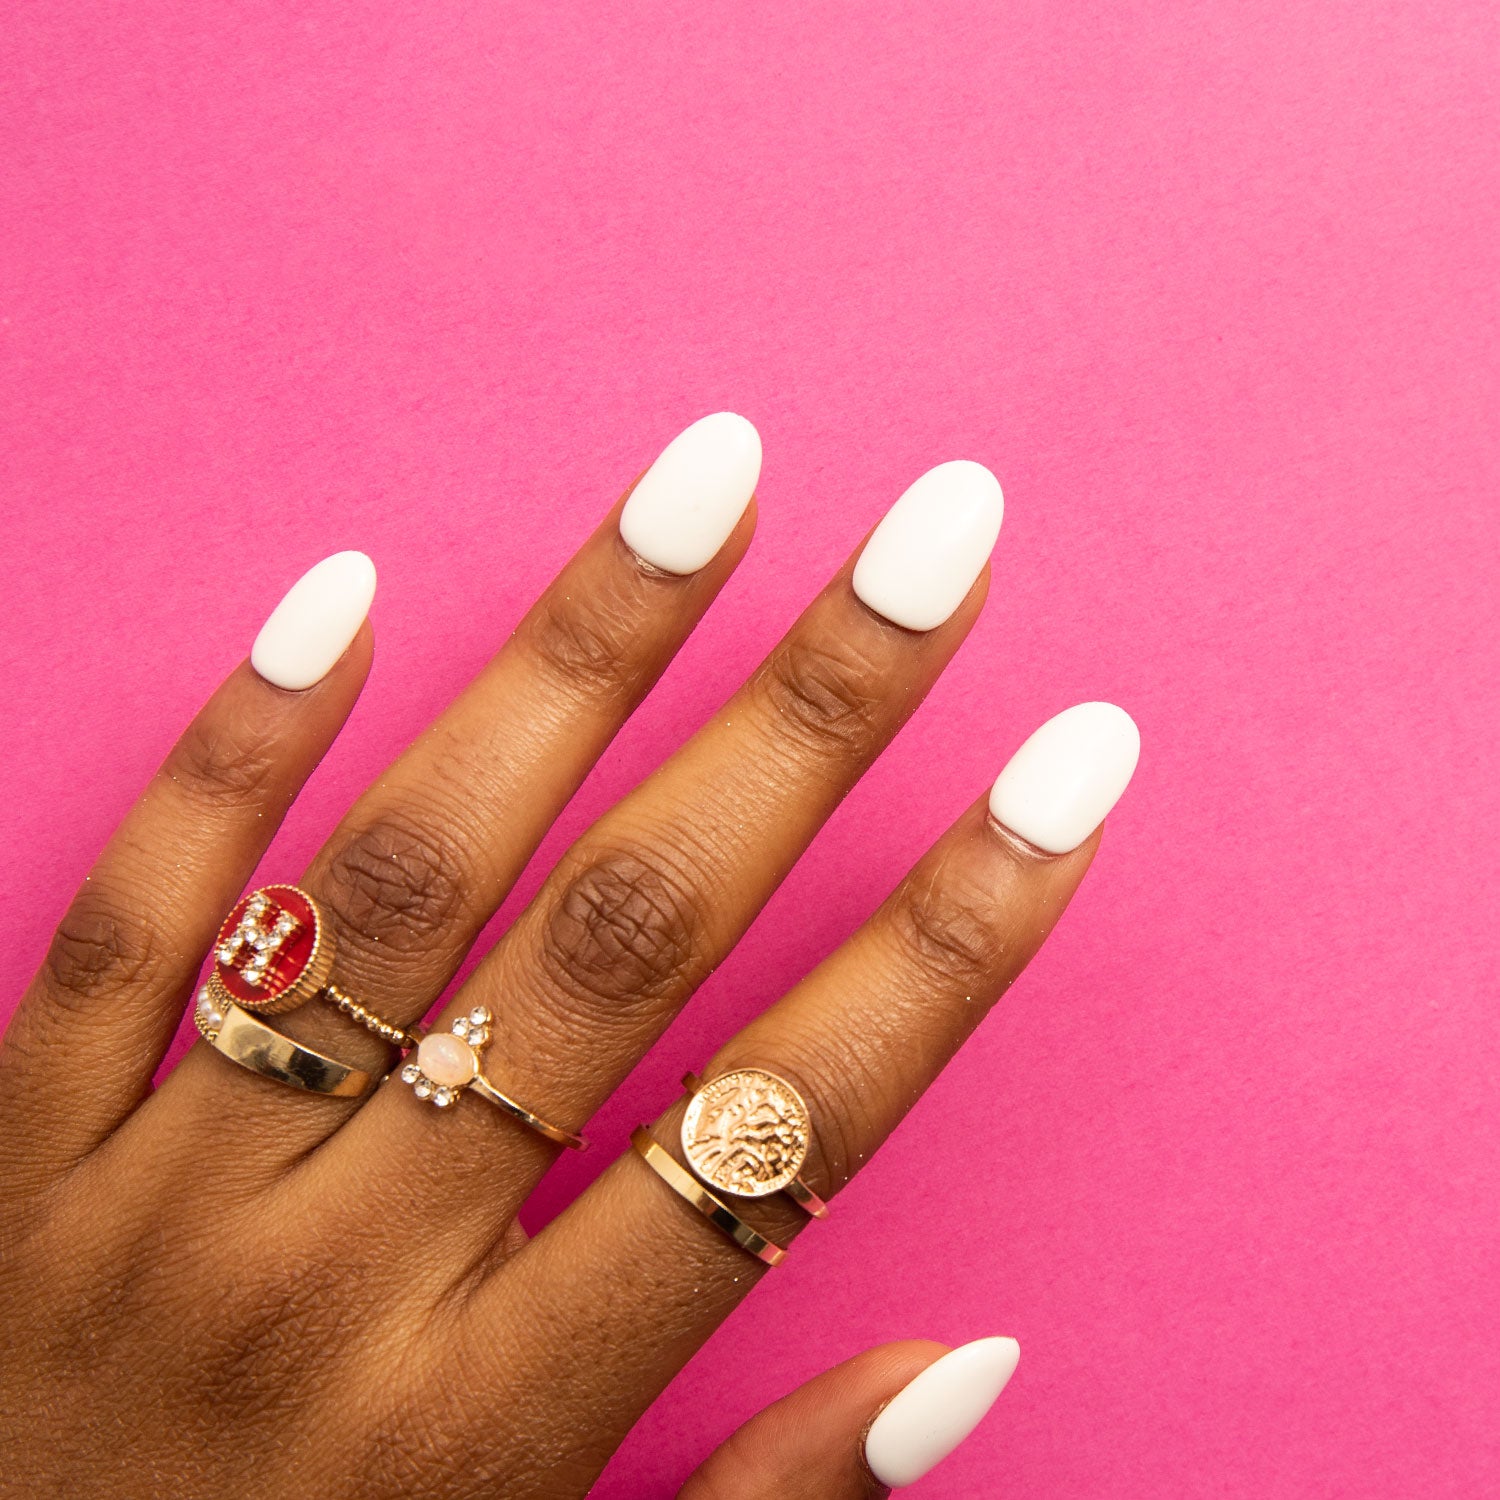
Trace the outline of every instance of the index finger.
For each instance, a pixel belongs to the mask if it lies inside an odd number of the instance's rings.
[[[193,720],[96,862],[58,927],[48,954],[16,1013],[0,1054],[0,1135],[9,1169],[17,1174],[58,1171],[88,1154],[140,1104],[180,1019],[182,1004],[225,911],[260,859],[291,803],[338,733],[361,691],[370,666],[373,639],[366,618],[376,584],[373,563],[361,552],[342,552],[321,561],[293,586],[264,625],[251,652]]]

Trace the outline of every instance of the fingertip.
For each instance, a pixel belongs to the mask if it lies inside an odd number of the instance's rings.
[[[1016,751],[994,782],[989,798],[989,812],[999,824],[1045,854],[1067,854],[1080,846],[1100,825],[1127,789],[1138,763],[1141,744],[1138,726],[1126,711],[1110,702],[1076,703],[1040,725]]]
[[[734,533],[757,487],[762,463],[762,444],[755,425],[737,413],[722,411],[698,419],[672,439],[633,488],[619,515],[619,534],[631,551],[649,566],[678,577],[695,574],[708,565]]]
[[[892,623],[920,634],[946,622],[966,599],[996,546],[1003,517],[1003,496],[997,478],[983,465],[969,460],[955,460],[932,467],[907,488],[890,507],[864,545],[850,577],[855,595],[870,609]]]
[[[288,691],[303,691],[319,683],[344,655],[366,622],[376,588],[376,570],[372,559],[362,551],[346,550],[327,556],[304,573],[281,598],[258,633],[250,652],[250,664],[266,682]]]
[[[958,1447],[978,1426],[1010,1381],[1019,1361],[1019,1343],[1010,1337],[988,1337],[954,1348],[924,1368],[888,1402],[871,1424],[864,1441],[864,1459],[872,1475],[881,1483],[896,1489],[920,1479]]]

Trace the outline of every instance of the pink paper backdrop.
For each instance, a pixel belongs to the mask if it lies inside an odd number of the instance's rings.
[[[1142,770],[1056,940],[819,1230],[695,1361],[628,1442],[598,1493],[619,1500],[665,1495],[738,1420],[814,1371],[888,1337],[1018,1335],[1024,1361],[990,1423],[918,1492],[931,1497],[1468,1496],[1500,1490],[1496,958],[1497,403],[1497,12],[1491,3],[783,3],[200,5],[12,0],[2,29],[6,783],[0,809],[7,1006],[84,866],[181,725],[300,569],[336,547],[365,547],[381,566],[377,668],[350,728],[292,817],[267,868],[296,871],[343,804],[470,674],[632,474],[688,419],[725,406],[753,417],[766,440],[761,529],[749,560],[640,719],[621,738],[538,863],[661,757],[726,694],[899,489],[933,461],[973,456],[1000,473],[1009,504],[988,614],[926,708],[846,804],[739,951],[594,1126],[606,1149],[674,1093],[673,1078],[843,937],[1043,716],[1093,695],[1127,704],[1144,729]],[[599,1161],[557,1172],[541,1211],[572,1195]]]

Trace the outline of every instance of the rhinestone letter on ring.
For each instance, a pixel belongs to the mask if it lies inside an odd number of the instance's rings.
[[[330,978],[334,954],[313,900],[297,887],[274,884],[252,892],[237,904],[221,927],[213,955],[215,962],[213,978],[233,1002],[260,1014],[277,1014],[296,1008],[318,993]]]
[[[335,958],[335,938],[316,900],[295,885],[272,884],[253,891],[239,901],[222,924],[213,951],[214,965],[194,1014],[200,1030],[212,1043],[218,1020],[237,1008],[263,1017],[293,1010],[316,997],[330,1004],[386,1042],[405,1051],[415,1045],[420,1034],[388,1023],[331,981]]]

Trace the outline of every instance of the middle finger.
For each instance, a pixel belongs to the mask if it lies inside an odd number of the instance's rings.
[[[743,1068],[769,1071],[801,1094],[811,1123],[801,1177],[807,1189],[828,1200],[865,1164],[1043,943],[1091,864],[1102,823],[1132,776],[1140,738],[1129,716],[1109,703],[1075,705],[1041,727],[1012,758],[988,797],[965,811],[858,932],[708,1060],[703,1077],[716,1080]],[[766,1268],[706,1218],[680,1147],[686,1100],[678,1100],[647,1133],[650,1165],[629,1149],[503,1269],[453,1298],[457,1332],[450,1358],[485,1389],[545,1390],[551,1430],[573,1437],[566,1457],[580,1494],[641,1412],[762,1276]],[[748,1198],[718,1188],[719,1203],[776,1247],[784,1247],[811,1219],[786,1193]],[[755,1102],[753,1092],[738,1105],[761,1111],[752,1130],[743,1115],[720,1116],[719,1127],[740,1149],[725,1160],[733,1167],[779,1167],[767,1117],[787,1119],[784,1096]],[[493,1439],[472,1420],[459,1438],[472,1473],[493,1459]],[[519,1308],[547,1310],[547,1337],[517,1338],[513,1321]],[[516,1475],[506,1493],[534,1494]],[[888,1234],[911,1233],[893,1220]]]
[[[932,469],[911,487],[730,703],[660,770],[603,816],[562,859],[538,895],[454,999],[452,1015],[483,1005],[495,1018],[484,1070],[497,1086],[544,1118],[575,1131],[597,1109],[736,942],[831,812],[919,704],[971,627],[983,603],[985,570],[1001,524],[1002,498],[993,476],[979,464],[958,461]],[[311,1163],[307,1188],[322,1200],[331,1173],[369,1224],[418,1213],[428,1228],[409,1253],[439,1273],[444,1258],[429,1253],[435,1235],[453,1238],[458,1256],[483,1254],[553,1159],[558,1149],[475,1097],[448,1111],[423,1108],[405,1087],[389,1086]]]

